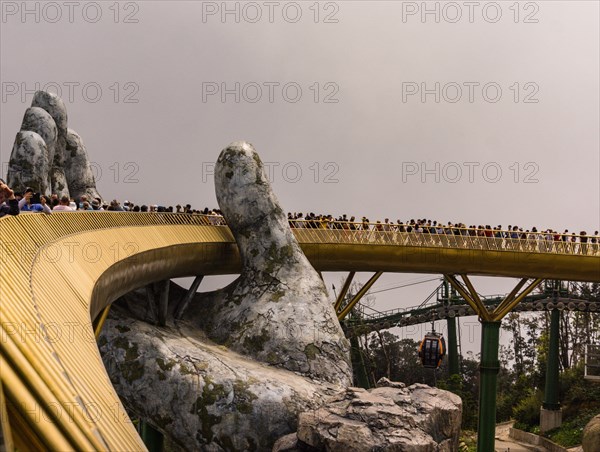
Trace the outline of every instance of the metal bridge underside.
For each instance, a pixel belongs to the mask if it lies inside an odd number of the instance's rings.
[[[8,429],[15,446],[21,450],[145,450],[106,374],[94,337],[91,321],[121,295],[152,282],[185,276],[234,274],[240,271],[239,254],[230,230],[224,226],[213,226],[203,217],[175,214],[88,212],[45,215],[21,215],[0,220],[1,251],[0,292],[1,345],[0,350],[0,411],[7,409],[9,422],[3,417],[3,433]],[[345,231],[314,231],[303,229],[294,232],[309,260],[318,271],[441,273],[445,275],[481,275],[600,282],[600,252],[585,255],[494,249],[446,248],[434,245],[408,246],[386,242],[365,243],[349,240]]]

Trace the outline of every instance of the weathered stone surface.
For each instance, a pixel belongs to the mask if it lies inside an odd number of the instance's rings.
[[[407,388],[387,386],[369,390],[350,388],[328,400],[326,404],[318,410],[299,414],[298,440],[320,450],[344,452],[374,450],[385,451],[420,452],[457,451],[460,428],[462,403],[459,397],[449,392],[416,384]]]
[[[298,443],[298,438],[296,433],[292,433],[284,436],[278,439],[273,446],[272,452],[297,452],[301,451],[300,447]]]
[[[69,190],[70,196],[77,199],[83,195],[87,195],[89,200],[100,196],[97,191],[94,176],[85,146],[81,137],[72,129],[67,130],[66,152],[65,175]]]
[[[66,106],[60,97],[52,93],[44,91],[37,91],[34,95],[32,103],[32,107],[40,107],[50,114],[56,124],[57,130],[57,139],[53,159],[51,162],[51,168],[50,175],[52,191],[60,196],[69,195],[68,186],[64,171],[66,156],[67,127],[68,121]]]
[[[9,185],[13,187],[18,191],[23,191],[27,187],[31,187],[35,190],[45,194],[50,194],[50,189],[49,170],[50,164],[48,160],[48,153],[46,144],[40,135],[31,131],[21,131],[16,136],[9,163],[7,178]]]
[[[590,421],[583,430],[582,447],[584,452],[600,452],[600,414],[590,420]]]
[[[326,396],[334,394],[339,388],[328,384],[315,382],[296,374],[251,360],[210,342],[198,331],[182,326],[178,328],[159,328],[140,321],[130,319],[115,305],[103,329],[99,344],[108,373],[119,395],[125,399],[127,406],[164,433],[184,450],[270,450],[277,439],[296,430],[298,413],[315,409],[323,404]]]
[[[95,180],[85,147],[81,138],[77,133],[67,127],[67,112],[64,102],[57,95],[44,91],[37,91],[34,96],[31,107],[26,110],[20,132],[34,132],[44,141],[45,157],[41,158],[39,139],[33,140],[30,135],[24,134],[17,135],[15,142],[7,176],[8,184],[18,192],[30,185],[46,195],[53,193],[78,198],[84,194],[94,198],[99,196],[95,184]]]
[[[225,289],[203,296],[196,309],[188,311],[184,316],[204,330],[211,339],[245,355],[313,378],[347,386],[351,381],[351,367],[349,361],[349,344],[341,329],[323,282],[304,255],[290,229],[284,212],[280,206],[265,175],[262,162],[252,146],[246,142],[234,143],[221,152],[215,167],[215,189],[220,208],[235,238],[241,255],[243,266],[240,277]]]
[[[54,120],[50,114],[40,107],[30,107],[25,112],[21,127],[21,131],[30,131],[35,132],[42,137],[46,145],[48,154],[48,161],[53,162],[55,150],[57,143],[58,132]]]

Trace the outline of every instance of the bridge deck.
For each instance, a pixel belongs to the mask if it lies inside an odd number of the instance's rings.
[[[32,214],[1,218],[0,223],[0,252],[2,267],[0,274],[0,316],[1,320],[0,375],[16,446],[22,449],[81,450],[143,450],[144,446],[130,422],[107,376],[93,335],[91,320],[106,306],[125,293],[153,281],[200,274],[231,274],[240,271],[239,255],[231,233],[226,226],[213,225],[214,219],[195,215],[142,213],[87,212],[46,215]],[[560,279],[600,282],[600,251],[597,244],[577,245],[479,237],[420,236],[414,233],[332,230],[302,228],[293,230],[305,253],[318,271],[363,271],[455,273]]]

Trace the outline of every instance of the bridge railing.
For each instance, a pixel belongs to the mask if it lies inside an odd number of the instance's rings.
[[[324,223],[320,221],[300,220],[291,220],[290,224],[299,242],[338,243],[380,245],[391,245],[501,251],[514,251],[528,253],[538,253],[592,255],[600,255],[600,247],[599,238],[595,236],[549,233],[508,231],[474,228],[441,228],[437,231],[417,232],[415,228],[404,225],[377,223],[361,223],[339,222]]]
[[[539,253],[600,256],[600,237],[574,234],[566,235],[555,233],[529,232],[459,227],[445,227],[433,228],[417,232],[417,228],[410,225],[386,223],[328,222],[317,220],[289,220],[290,225],[298,241],[302,243],[388,245],[458,249],[502,251],[511,251],[527,253]],[[109,213],[113,219],[120,218],[115,223],[125,226],[142,225],[189,225],[228,226],[221,215],[147,212],[143,213],[125,212],[86,212],[59,213],[58,215],[84,215],[98,218],[99,222],[97,226],[101,229],[102,215]],[[21,215],[43,215],[38,213],[21,213]]]

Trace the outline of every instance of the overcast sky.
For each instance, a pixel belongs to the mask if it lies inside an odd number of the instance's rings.
[[[340,1],[256,2],[148,1],[126,2],[2,2],[0,72],[2,87],[0,145],[3,176],[25,109],[30,105],[36,84],[62,94],[68,108],[69,126],[81,134],[95,168],[99,192],[106,198],[163,204],[189,203],[199,208],[216,206],[211,167],[223,147],[234,140],[250,141],[270,168],[275,190],[285,210],[397,219],[426,218],[464,223],[595,231],[600,225],[599,65],[599,5],[597,1],[475,2]],[[407,306],[419,304],[429,291],[402,297]],[[391,275],[382,285],[416,278],[412,275]],[[386,298],[392,306],[402,292]]]

